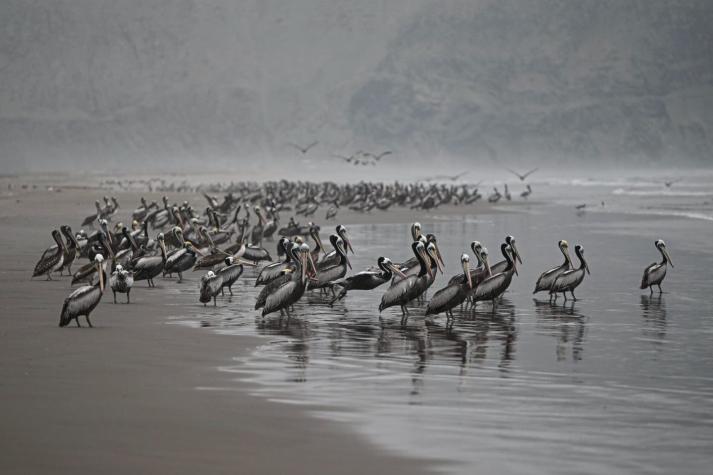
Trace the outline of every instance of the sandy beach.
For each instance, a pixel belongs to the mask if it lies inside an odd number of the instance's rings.
[[[133,305],[113,305],[108,293],[93,316],[95,328],[56,328],[63,299],[71,292],[67,276],[54,281],[28,280],[38,255],[49,243],[49,229],[66,222],[74,223],[98,193],[65,190],[61,193],[41,191],[4,195],[0,203],[0,226],[7,237],[0,251],[0,282],[3,320],[0,335],[0,437],[0,473],[286,473],[427,473],[429,464],[389,454],[337,424],[312,418],[299,408],[271,402],[249,395],[249,384],[226,380],[229,376],[216,370],[237,354],[250,351],[261,339],[228,337],[165,324],[174,304],[182,303],[180,293],[169,303],[150,294],[161,294],[163,282],[154,290],[145,289],[145,283],[138,284]],[[138,198],[119,194],[119,201],[129,206]],[[195,287],[198,276],[194,273],[183,285]]]

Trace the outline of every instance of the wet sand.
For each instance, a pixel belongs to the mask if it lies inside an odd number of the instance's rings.
[[[0,302],[3,308],[0,335],[0,427],[0,472],[5,473],[273,473],[407,473],[411,475],[428,472],[430,465],[419,460],[402,458],[385,452],[339,424],[313,418],[299,407],[278,404],[250,395],[250,384],[233,381],[215,368],[265,341],[248,337],[223,336],[165,324],[174,309],[190,297],[175,293],[169,297],[163,288],[179,284],[161,281],[156,289],[147,289],[144,282],[136,283],[131,305],[114,305],[108,291],[92,317],[95,328],[57,328],[62,301],[70,292],[68,276],[49,282],[40,278],[30,282],[31,270],[43,249],[51,244],[49,230],[65,222],[77,229],[78,220],[91,212],[93,200],[101,193],[65,189],[60,193],[43,191],[6,193],[0,197],[0,225],[5,239],[0,251]],[[124,207],[121,219],[133,208],[140,194],[114,193]],[[198,274],[191,274],[183,286],[197,286]],[[175,195],[170,199],[189,199],[200,204],[197,196]]]

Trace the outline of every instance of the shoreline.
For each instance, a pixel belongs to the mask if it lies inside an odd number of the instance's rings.
[[[36,259],[48,240],[48,230],[58,223],[76,220],[78,207],[86,208],[87,194],[66,192],[46,206],[47,192],[24,193],[19,204],[12,200],[0,200],[0,220],[10,237],[0,253],[0,284],[3,289],[3,319],[0,375],[3,410],[0,420],[3,447],[0,464],[3,473],[51,472],[56,473],[96,472],[123,473],[134,470],[143,473],[236,473],[365,473],[430,473],[436,463],[410,458],[381,449],[345,425],[315,417],[307,410],[251,395],[251,383],[232,379],[218,368],[233,361],[237,353],[252,351],[263,339],[222,335],[167,324],[176,307],[194,304],[179,292],[168,294],[160,290],[179,285],[163,280],[154,291],[137,282],[131,305],[112,304],[111,291],[105,294],[93,317],[94,328],[56,328],[62,301],[70,293],[68,277],[53,281],[27,278]],[[197,285],[197,277],[191,274],[183,286]],[[163,299],[150,298],[159,291]]]

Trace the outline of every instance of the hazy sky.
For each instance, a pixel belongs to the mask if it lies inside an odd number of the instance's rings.
[[[321,141],[308,155],[311,164],[330,163],[332,153],[394,149],[393,161],[499,164],[620,162],[670,164],[710,164],[713,141],[713,1],[524,0],[444,1],[406,0],[176,1],[102,0],[4,1],[0,3],[0,158],[6,170],[64,169],[68,164],[95,169],[178,167],[241,164],[258,159],[280,165],[301,155],[286,143]]]

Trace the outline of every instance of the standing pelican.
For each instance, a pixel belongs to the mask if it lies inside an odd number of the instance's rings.
[[[263,317],[278,310],[287,312],[289,318],[289,307],[298,301],[304,293],[307,283],[307,269],[308,259],[314,268],[309,252],[309,246],[303,244],[300,246],[293,246],[292,251],[297,264],[297,268],[292,274],[291,278],[286,282],[274,290],[271,294],[267,296],[262,313]]]
[[[209,271],[202,277],[201,277],[199,301],[205,305],[212,299],[215,307],[217,304],[217,296],[222,288],[222,276],[216,275],[213,271]]]
[[[116,298],[116,293],[126,293],[127,297],[127,304],[130,303],[130,293],[134,280],[132,272],[125,270],[122,265],[117,265],[114,271],[111,275],[109,281],[113,294],[113,299],[115,304],[117,303]]]
[[[403,320],[407,319],[408,313],[406,306],[410,301],[420,296],[427,288],[427,280],[432,274],[424,244],[420,241],[417,241],[412,244],[412,250],[420,265],[420,272],[416,275],[410,275],[392,285],[382,297],[379,307],[380,312],[387,308],[397,305],[401,307]]]
[[[62,225],[60,229],[65,238],[66,242],[63,263],[60,272],[61,276],[63,269],[67,269],[68,275],[71,275],[71,266],[78,254],[80,253],[79,244],[72,231],[71,227],[67,225]]]
[[[133,277],[135,281],[143,280],[147,280],[150,288],[155,286],[153,279],[157,276],[162,273],[167,260],[163,233],[159,233],[156,239],[157,239],[161,255],[159,256],[148,256],[139,258],[133,265],[133,269],[134,273]]]
[[[279,261],[269,264],[262,268],[255,281],[255,286],[265,285],[281,275],[284,269],[291,265],[291,256],[289,252],[285,252],[285,257],[283,261]],[[279,239],[278,249],[281,247],[284,251],[288,251],[291,244],[290,240],[284,237]]]
[[[345,251],[351,251],[353,255],[355,250],[353,250],[349,236],[348,236],[346,227],[342,225],[338,225],[336,228],[336,234],[343,242]],[[335,249],[328,254],[319,262],[318,266],[331,266],[339,264],[341,258]],[[317,235],[318,238],[318,232]]]
[[[230,256],[225,258],[225,266],[217,271],[217,274],[222,278],[221,293],[224,294],[224,288],[227,287],[231,296],[233,295],[232,286],[243,273],[243,263],[232,256]]]
[[[508,245],[513,258],[517,260],[522,265],[522,260],[516,245],[515,238],[509,234],[505,239],[505,243]],[[507,266],[507,260],[503,260],[491,266],[491,273],[496,274],[504,271]]]
[[[371,290],[391,280],[394,273],[400,274],[402,278],[406,277],[393,263],[389,258],[383,257],[379,257],[377,261],[378,270],[369,270],[363,271],[334,283],[333,286],[339,289],[335,297],[330,303],[331,306],[338,300],[343,299],[349,290]]]
[[[197,260],[197,252],[192,243],[190,242],[186,242],[183,249],[180,250],[167,259],[165,264],[164,273],[169,274],[178,273],[179,277],[179,283],[182,282],[182,273],[192,268]]]
[[[333,281],[343,278],[347,271],[347,267],[351,269],[351,264],[347,256],[347,253],[343,239],[334,233],[330,237],[330,241],[339,257],[337,264],[331,261],[323,261],[317,264],[317,269],[318,275],[315,280],[310,281],[307,289],[322,289],[330,286]]]
[[[582,245],[575,245],[575,253],[579,259],[580,263],[580,268],[568,270],[558,276],[552,285],[550,293],[555,295],[555,301],[557,297],[557,293],[562,292],[566,302],[567,298],[566,292],[570,291],[574,300],[577,300],[574,294],[574,290],[580,285],[584,278],[585,271],[590,274],[588,266],[583,255],[584,251]]]
[[[34,269],[32,278],[45,274],[47,275],[47,280],[52,280],[51,273],[62,269],[64,260],[64,244],[61,238],[61,233],[57,230],[53,230],[51,234],[56,243],[56,248],[54,247],[48,249],[44,252]]]
[[[486,278],[478,285],[473,293],[473,301],[474,305],[479,301],[491,300],[493,304],[493,309],[495,309],[496,303],[496,299],[502,295],[506,291],[510,284],[512,279],[513,273],[517,274],[516,262],[512,256],[514,253],[508,244],[504,243],[501,246],[501,251],[507,262],[506,269],[499,273],[492,274],[486,255],[484,257],[486,272],[491,275]]]
[[[461,258],[461,262],[463,270],[463,282],[448,285],[435,293],[428,304],[426,311],[426,316],[445,312],[448,318],[453,318],[452,309],[465,301],[473,287],[470,268],[470,257],[466,254],[462,254]]]
[[[92,327],[90,319],[90,314],[99,303],[102,297],[104,290],[104,280],[105,276],[104,265],[104,258],[100,253],[94,257],[94,261],[97,268],[96,271],[99,275],[98,284],[83,286],[73,292],[65,299],[61,314],[59,326],[64,328],[74,319],[78,327],[81,327],[78,316],[84,315],[89,326]]]
[[[663,293],[660,285],[666,276],[667,266],[669,264],[674,267],[673,263],[667,251],[665,242],[660,239],[654,242],[656,247],[662,255],[662,261],[659,263],[654,262],[647,267],[644,271],[640,287],[642,289],[649,287],[651,294],[653,294],[653,285],[658,285],[659,293]]]
[[[564,257],[564,263],[559,266],[550,269],[541,274],[537,282],[533,294],[542,291],[550,291],[553,283],[563,273],[571,269],[572,265],[568,250],[568,243],[565,239],[558,242],[558,246]]]

